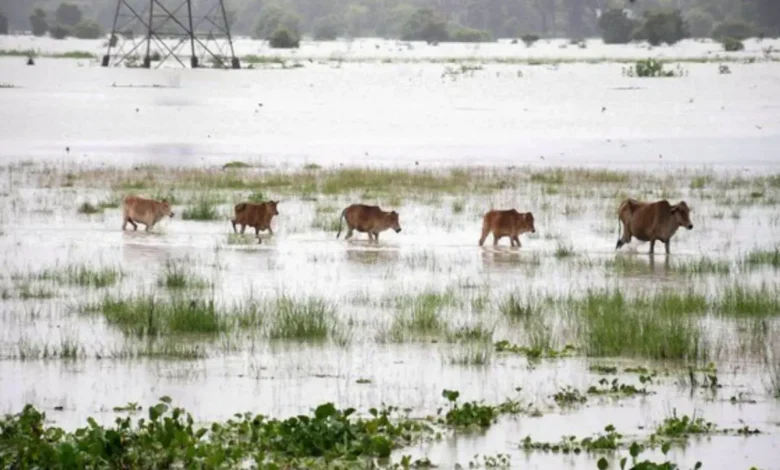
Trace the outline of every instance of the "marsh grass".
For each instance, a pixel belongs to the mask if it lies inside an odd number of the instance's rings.
[[[226,243],[229,245],[246,245],[257,244],[257,238],[249,234],[231,233],[227,234],[227,239]]]
[[[316,213],[312,221],[311,226],[316,229],[320,229],[326,232],[337,232],[339,228],[340,219],[339,214],[331,213]]]
[[[529,319],[538,313],[538,309],[527,299],[521,299],[519,295],[514,294],[510,294],[498,303],[498,308],[500,313],[510,320],[516,321]]]
[[[117,284],[124,276],[123,271],[117,266],[108,266],[94,267],[87,264],[74,264],[59,268],[47,269],[38,273],[26,274],[17,274],[12,277],[19,279],[33,279],[56,282],[60,284],[75,285],[86,287],[102,288]]]
[[[447,361],[450,365],[471,366],[486,366],[490,364],[492,360],[493,347],[490,342],[481,341],[479,342],[470,342],[462,345],[457,349],[449,353],[447,357]]]
[[[645,273],[651,270],[649,263],[635,256],[618,255],[613,259],[609,259],[605,261],[605,266],[607,269],[611,269],[618,273],[623,274]]]
[[[213,301],[191,300],[175,296],[165,300],[156,299],[153,295],[140,295],[124,299],[107,295],[97,303],[89,304],[84,307],[85,312],[102,314],[108,323],[117,327],[126,334],[137,337],[162,336],[173,334],[214,334],[226,331],[231,327],[226,314],[218,311]]]
[[[337,326],[334,307],[324,300],[316,298],[298,299],[286,296],[278,298],[272,308],[268,322],[268,338],[275,339],[306,341],[323,341],[336,332]]]
[[[703,257],[693,261],[687,261],[673,264],[670,269],[673,271],[682,274],[692,275],[715,274],[726,275],[731,272],[731,263],[725,260],[714,260],[707,257]]]
[[[765,284],[757,289],[753,289],[747,288],[741,285],[734,285],[725,287],[719,296],[713,300],[713,310],[721,315],[733,317],[761,317],[776,316],[780,314],[780,290],[776,287],[769,287]]]
[[[462,326],[454,328],[447,332],[447,339],[451,342],[475,342],[473,341],[492,343],[492,340],[495,328],[486,326],[478,322],[477,324],[468,326]]]
[[[210,196],[201,196],[196,202],[195,204],[186,208],[182,212],[182,220],[198,220],[205,221],[218,220],[220,217],[216,207],[216,203],[214,198]]]
[[[401,342],[409,340],[430,339],[446,339],[449,332],[449,325],[442,315],[444,308],[454,303],[454,294],[449,291],[444,293],[434,292],[425,292],[412,296],[403,296],[394,300],[398,311],[390,327],[389,338],[395,342]]]
[[[452,212],[455,214],[459,214],[463,212],[465,207],[465,201],[461,199],[457,199],[452,202]]]
[[[208,287],[209,283],[205,280],[201,278],[190,269],[184,262],[172,261],[167,261],[163,270],[158,279],[158,286],[170,289],[200,289]]]
[[[749,268],[759,266],[770,266],[774,268],[780,268],[780,248],[777,247],[773,250],[754,250],[748,253],[741,262],[741,266]]]
[[[556,248],[554,254],[555,257],[559,259],[568,258],[574,256],[574,249],[570,244],[559,241],[556,244]]]
[[[40,285],[32,285],[29,283],[23,283],[18,286],[17,295],[20,299],[26,300],[35,299],[50,299],[56,297],[56,292]]]
[[[77,212],[83,214],[90,215],[100,213],[104,210],[100,207],[85,201],[78,207]]]
[[[593,357],[615,357],[624,356],[657,359],[684,359],[691,360],[702,359],[705,353],[701,345],[703,332],[695,319],[689,313],[702,312],[706,310],[706,298],[689,292],[683,294],[673,291],[664,291],[651,297],[645,296],[628,299],[618,290],[599,292],[589,291],[584,298],[573,301],[572,308],[582,316],[583,328],[581,340],[587,355]]]

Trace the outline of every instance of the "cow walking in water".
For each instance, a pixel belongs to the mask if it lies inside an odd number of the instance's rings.
[[[339,221],[339,229],[337,235],[338,240],[342,229],[342,221],[346,220],[347,228],[345,239],[349,239],[352,235],[354,230],[364,233],[368,233],[369,241],[374,241],[378,242],[378,237],[379,233],[388,229],[393,229],[396,233],[401,232],[398,213],[394,211],[389,212],[383,211],[377,206],[372,206],[361,204],[353,204],[344,209],[341,214]]]
[[[653,255],[655,242],[660,241],[665,244],[666,253],[670,254],[670,240],[680,226],[690,230],[694,228],[689,218],[690,210],[686,202],[682,201],[675,205],[671,205],[666,199],[654,202],[643,202],[629,197],[621,203],[618,209],[619,220],[622,225],[622,236],[617,240],[616,250],[629,243],[633,237],[641,241],[650,241],[649,253]]]

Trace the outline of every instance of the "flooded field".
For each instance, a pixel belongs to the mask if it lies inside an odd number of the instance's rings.
[[[310,414],[320,434],[278,433],[297,442],[264,457],[296,469],[314,465],[303,459],[323,455],[346,466],[365,467],[367,461],[348,462],[351,455],[381,457],[374,464],[536,468],[620,468],[620,460],[674,462],[681,468],[776,468],[780,430],[780,282],[780,179],[779,62],[728,62],[730,73],[720,73],[717,63],[684,62],[685,77],[627,78],[618,59],[636,53],[618,48],[614,61],[536,65],[490,61],[508,54],[494,51],[475,69],[432,61],[385,63],[311,61],[301,68],[228,71],[102,69],[89,60],[42,58],[31,68],[18,58],[2,58],[0,149],[0,414],[17,414],[28,404],[46,413],[47,424],[72,431],[94,418],[96,426],[111,427],[118,416],[149,417],[147,409],[166,396],[206,428],[245,412],[281,419]],[[693,229],[680,228],[670,241],[671,254],[636,240],[617,250],[619,205],[626,197],[688,203]],[[398,211],[402,232],[383,231],[375,243],[359,232],[345,241],[341,210],[356,201]],[[520,234],[521,247],[479,242],[483,215],[492,208],[533,212],[536,232]],[[127,193],[169,200],[175,212],[148,231],[122,230],[122,199]],[[230,221],[236,202],[279,200],[272,234],[234,234]],[[352,420],[322,405],[331,401],[338,410],[354,408],[362,420],[355,443],[321,451],[337,425]],[[703,44],[685,44],[643,53],[707,59]],[[257,459],[256,453],[232,441],[235,423],[206,437],[235,446],[237,459]],[[574,58],[602,57],[613,49],[592,45]],[[446,53],[471,58],[481,52],[464,46]],[[384,409],[398,429],[380,420]],[[77,49],[99,50],[98,41]],[[247,41],[243,54],[257,53]],[[2,49],[25,47],[1,42]]]

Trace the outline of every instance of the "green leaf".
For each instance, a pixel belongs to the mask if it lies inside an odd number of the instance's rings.
[[[637,442],[633,442],[630,447],[630,455],[634,458],[636,458],[641,452],[641,448],[640,446]]]
[[[702,467],[702,463],[699,461],[697,461],[694,467],[695,470],[697,470],[701,468]]]
[[[149,417],[151,421],[156,421],[167,409],[167,405],[163,404],[159,404],[149,408]]]
[[[171,398],[168,396],[164,396],[160,398],[159,397],[159,401],[167,404],[171,404],[172,402]]]
[[[669,442],[666,442],[662,444],[661,449],[663,454],[666,455],[670,449],[671,445]]]
[[[605,457],[603,457],[598,460],[597,465],[599,470],[606,470],[609,466],[609,464]]]
[[[322,405],[316,408],[315,413],[315,419],[322,420],[335,415],[339,413],[338,412],[333,404],[329,402]]]
[[[620,466],[621,470],[624,470],[626,465],[627,459],[628,458],[624,457],[620,460]]]

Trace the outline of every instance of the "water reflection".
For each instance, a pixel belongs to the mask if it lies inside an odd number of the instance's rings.
[[[374,265],[375,264],[386,264],[398,262],[399,256],[399,250],[391,249],[346,249],[346,257],[347,261],[362,264]]]

